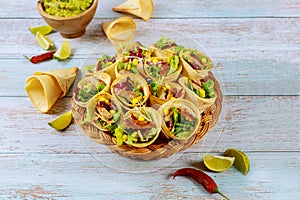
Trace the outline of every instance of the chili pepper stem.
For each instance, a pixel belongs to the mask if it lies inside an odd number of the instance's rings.
[[[23,55],[26,59],[30,61],[31,59],[31,58],[25,55]]]
[[[227,200],[231,200],[230,199],[217,189],[218,190],[214,190],[216,191],[214,192],[219,194]]]

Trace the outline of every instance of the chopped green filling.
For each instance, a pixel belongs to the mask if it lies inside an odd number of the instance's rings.
[[[86,102],[94,96],[99,92],[103,90],[106,86],[103,82],[99,81],[98,85],[96,87],[91,83],[86,84],[83,88],[79,89],[78,95],[78,99],[83,102]]]
[[[194,119],[194,121],[187,120],[183,115],[181,115],[178,109],[179,108],[173,107],[172,106],[171,110],[173,113],[172,119],[173,123],[173,128],[172,126],[171,133],[173,134],[177,137],[181,139],[185,138],[190,132],[195,125],[197,119]]]
[[[152,90],[152,94],[155,96],[157,96],[157,92],[159,91],[161,87],[159,83],[158,85],[158,83],[154,81],[150,83],[150,86]]]
[[[170,67],[170,69],[167,75],[173,74],[178,69],[179,63],[179,57],[176,55],[170,59],[169,61]]]

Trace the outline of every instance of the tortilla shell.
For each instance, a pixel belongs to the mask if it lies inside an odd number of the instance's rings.
[[[165,121],[163,120],[162,127],[162,131],[167,138],[171,139],[186,140],[193,136],[195,134],[199,127],[201,121],[201,117],[200,113],[198,109],[191,101],[184,99],[175,99],[177,100],[172,100],[167,102],[161,106],[158,110],[158,111],[163,117],[164,118],[165,115],[164,114],[165,109],[169,109],[173,107],[177,107],[186,109],[189,114],[193,115],[193,117],[197,119],[197,121],[194,127],[188,135],[187,137],[183,138],[179,138],[172,134],[167,127]]]
[[[185,88],[186,92],[186,98],[191,101],[197,106],[201,113],[203,112],[209,107],[214,104],[217,97],[218,96],[216,96],[212,98],[202,98],[197,95],[192,91],[188,88],[188,78],[186,77],[182,77],[179,79],[179,83]]]
[[[76,66],[72,68],[55,70],[51,70],[46,72],[36,72],[26,80],[26,84],[25,89],[28,95],[35,107],[43,113],[46,113],[51,108],[58,98],[64,97],[68,92],[76,77],[78,69]]]

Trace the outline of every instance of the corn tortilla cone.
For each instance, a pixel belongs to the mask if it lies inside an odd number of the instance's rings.
[[[148,140],[139,142],[137,141],[133,141],[130,143],[127,141],[123,141],[126,143],[130,146],[132,146],[138,148],[143,148],[148,146],[152,144],[158,137],[161,130],[162,124],[162,117],[159,112],[154,109],[150,107],[134,107],[136,108],[130,110],[123,115],[125,116],[121,119],[120,124],[120,126],[125,129],[128,128],[124,122],[129,119],[132,120],[132,115],[137,116],[135,117],[143,116],[143,118],[145,118],[143,113],[147,113],[147,120],[150,120],[151,124],[152,122],[154,126],[153,128],[155,129],[154,135],[150,136]],[[133,129],[132,135],[131,136],[135,134],[133,132],[140,132],[139,128],[141,127],[137,126],[136,129],[133,127],[129,127]],[[143,135],[141,134],[137,134],[136,138],[140,137]]]
[[[50,110],[50,109],[57,100],[57,99],[62,97],[66,95],[69,89],[73,83],[75,79],[78,69],[77,67],[73,67],[73,68],[57,70],[53,70],[46,72],[36,72],[30,77],[26,80],[26,84],[25,89],[30,99],[34,105],[40,112],[45,113]]]
[[[123,116],[123,111],[120,104],[116,100],[111,94],[104,92],[103,93],[99,93],[96,95],[88,102],[87,107],[87,111],[86,116],[83,123],[87,122],[94,125],[96,127],[102,131],[110,131],[112,130],[108,127],[111,126],[117,123]],[[107,116],[103,114],[102,115],[99,113],[106,113],[101,110],[97,110],[98,102],[101,101],[106,101],[110,102],[106,104],[112,104],[117,114],[119,113],[118,118],[112,117],[114,115],[107,117]],[[108,119],[106,119],[110,117],[112,118]]]
[[[126,74],[118,77],[112,82],[111,87],[111,94],[116,97],[117,101],[120,102],[121,105],[123,109],[128,110],[132,109],[135,107],[139,107],[144,105],[147,103],[150,93],[146,80],[140,75],[138,74]],[[133,101],[132,97],[133,91],[127,91],[127,89],[125,88],[121,88],[120,90],[119,86],[124,84],[124,83],[128,84],[128,82],[133,83],[133,87],[140,87],[140,92],[144,93],[141,100],[135,103],[131,102]],[[121,93],[124,96],[120,96]],[[129,98],[127,99],[124,98]]]
[[[154,10],[153,0],[128,0],[123,3],[113,8],[113,11],[125,13],[127,13],[143,19],[146,21],[150,19]]]
[[[61,97],[65,96],[69,90],[75,79],[78,71],[78,67],[71,67],[73,68],[60,69],[56,70],[52,70],[45,72],[35,72],[34,75],[47,75],[51,76],[56,79],[62,91]]]
[[[192,102],[197,106],[201,113],[203,112],[209,107],[215,103],[217,96],[215,95],[214,97],[210,98],[204,98],[200,97],[193,91],[188,88],[188,77],[181,77],[179,80],[180,85],[181,85],[185,88],[186,92],[186,98]]]
[[[94,96],[99,93],[109,92],[110,91],[111,79],[110,75],[104,72],[99,71],[87,76],[80,80],[74,90],[73,94],[73,98],[76,104],[85,109],[89,101],[90,100],[94,97],[92,96],[88,98],[90,99],[85,99],[85,101],[81,100],[79,97],[79,91],[89,84],[93,85],[96,89],[99,82],[99,81],[103,82],[105,85],[105,86],[101,91],[97,91],[97,92]]]
[[[130,17],[128,17],[124,16],[126,17],[121,17],[112,21],[102,23],[102,28],[107,37],[112,43],[117,45],[120,44],[128,43],[129,42],[134,38],[136,30],[136,26],[135,21]]]
[[[172,100],[165,103],[158,109],[158,112],[162,115],[163,119],[162,127],[162,131],[165,136],[170,139],[185,140],[189,139],[191,137],[195,134],[199,127],[201,121],[201,117],[200,113],[198,109],[191,101],[184,99],[175,99],[177,100]],[[166,123],[166,119],[170,118],[169,114],[170,115],[172,108],[177,108],[181,110],[188,116],[189,120],[194,120],[193,127],[190,123],[189,128],[189,130],[184,131],[180,132],[176,135],[169,130]],[[184,132],[186,133],[180,137],[178,136]],[[175,123],[183,123],[179,121]]]
[[[168,94],[166,98],[163,98],[155,96],[151,93],[149,97],[150,106],[153,107],[159,107],[161,105],[174,98],[179,99],[183,99],[185,95],[185,89],[179,84],[175,82],[168,82],[160,84],[162,88],[163,87],[168,87]],[[174,97],[169,94],[171,94],[173,95],[172,91],[176,91],[177,92],[181,91],[181,93],[178,97]],[[150,85],[149,87],[151,87]],[[171,93],[170,91],[171,89]]]

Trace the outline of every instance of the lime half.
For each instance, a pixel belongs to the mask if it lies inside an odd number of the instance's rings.
[[[54,46],[54,43],[46,36],[42,34],[38,31],[37,33],[36,31],[36,36],[38,44],[43,48],[43,49],[48,50]]]
[[[67,59],[71,54],[71,47],[70,43],[66,40],[64,40],[62,44],[58,49],[54,55],[53,54],[54,59],[61,60]]]
[[[45,35],[49,34],[52,30],[52,27],[48,25],[44,25],[42,26],[38,26],[30,27],[29,30],[30,30],[32,34],[36,35],[37,32],[39,32],[44,35]]]
[[[72,120],[72,112],[71,110],[69,111],[64,113],[52,121],[47,123],[49,124],[48,125],[59,131],[62,130],[66,129],[70,124]]]
[[[227,170],[233,165],[235,158],[233,157],[218,156],[212,155],[203,155],[203,159],[204,163],[205,166],[212,171],[218,172],[222,172]]]
[[[238,169],[245,175],[247,175],[248,172],[250,167],[250,161],[247,155],[243,152],[237,149],[233,148],[228,148],[224,153],[225,156],[230,156],[235,158],[234,166]]]

